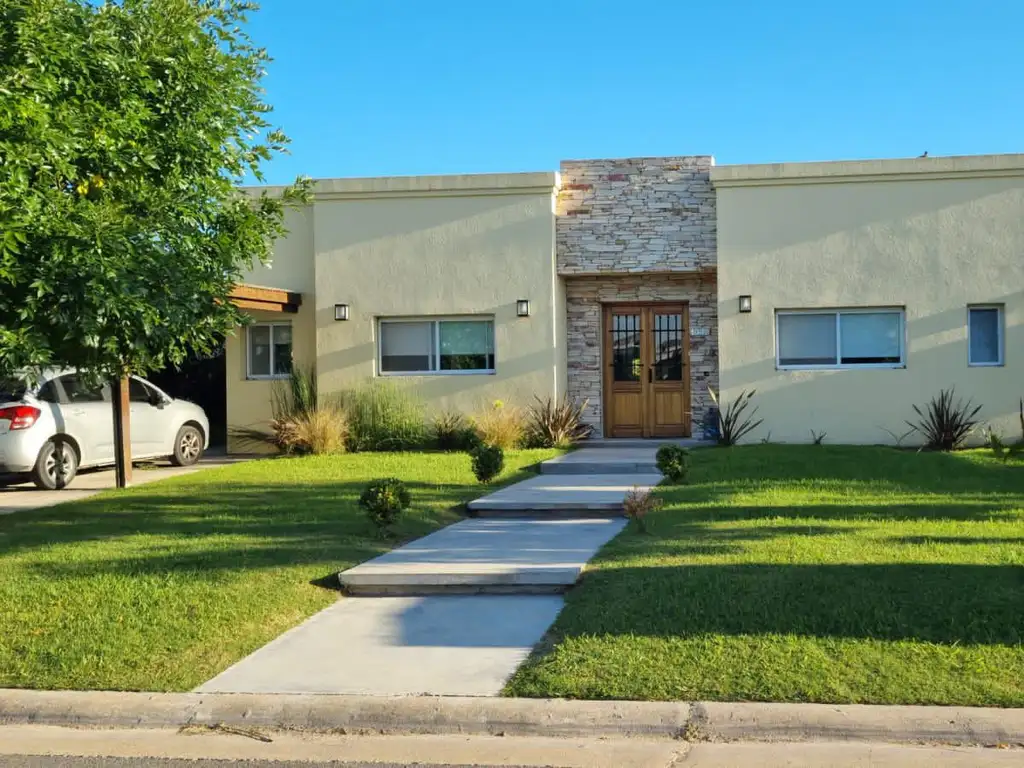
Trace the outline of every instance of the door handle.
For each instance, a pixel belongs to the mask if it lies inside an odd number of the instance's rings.
[[[649,383],[653,383],[653,368],[649,366],[648,373],[648,379]]]

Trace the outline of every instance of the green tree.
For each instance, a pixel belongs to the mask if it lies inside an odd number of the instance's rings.
[[[237,187],[248,174],[261,181],[260,165],[285,149],[287,138],[269,125],[260,81],[269,58],[244,32],[247,15],[258,6],[242,0],[0,0],[0,373],[55,365],[73,366],[105,379],[145,373],[212,350],[224,333],[245,320],[227,297],[253,259],[267,260],[273,239],[283,234],[283,207],[304,197],[308,186],[302,180],[279,195],[241,193]]]

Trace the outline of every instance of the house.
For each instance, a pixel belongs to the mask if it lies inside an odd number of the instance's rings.
[[[903,160],[716,166],[710,156],[565,161],[556,172],[328,180],[316,182],[312,203],[288,214],[289,235],[275,245],[272,267],[256,267],[244,279],[254,323],[227,340],[228,426],[257,425],[270,417],[271,388],[290,366],[315,364],[323,396],[384,376],[415,390],[431,409],[473,411],[497,399],[527,405],[534,395],[587,399],[586,419],[599,435],[610,437],[710,437],[716,432],[716,414],[707,389],[720,390],[725,403],[754,388],[763,426],[750,437],[806,443],[814,430],[836,443],[891,443],[906,431],[913,409],[946,386],[982,405],[982,419],[1007,435],[1017,434],[1017,402],[1024,386],[1024,154]]]

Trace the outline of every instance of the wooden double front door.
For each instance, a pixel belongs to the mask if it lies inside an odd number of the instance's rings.
[[[659,303],[655,304],[617,304],[604,306],[604,424],[606,437],[687,437],[691,435],[689,371],[689,335],[688,306],[682,303]]]

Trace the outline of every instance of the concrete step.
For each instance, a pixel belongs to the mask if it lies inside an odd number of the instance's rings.
[[[666,444],[671,444],[689,448],[709,447],[716,445],[715,441],[696,438],[591,438],[578,443],[581,449],[597,448],[602,449],[619,449],[644,448],[656,451],[659,446]]]
[[[348,593],[353,595],[410,596],[445,594],[544,594],[565,591],[577,582],[588,559],[624,527],[625,520],[597,519],[529,519],[475,519],[462,521],[339,574],[339,581]]]
[[[562,512],[621,512],[624,495],[634,487],[647,488],[654,486],[663,478],[660,474],[625,473],[621,474],[550,474],[544,473],[470,502],[467,506],[471,514],[494,512],[534,512],[539,513]]]
[[[576,475],[615,474],[623,475],[628,474],[654,474],[659,472],[655,462],[645,463],[615,462],[593,462],[570,464],[558,464],[550,465],[545,462],[540,467],[541,474]]]
[[[467,516],[471,518],[524,519],[557,520],[562,519],[599,519],[620,518],[625,516],[623,503],[603,509],[583,509],[571,507],[565,508],[539,509],[534,508],[526,509],[486,509],[468,510]]]
[[[597,450],[586,448],[569,453],[541,463],[540,470],[543,474],[589,475],[599,475],[603,474],[620,475],[657,474],[656,457],[656,449],[649,447],[643,448],[624,448]]]

